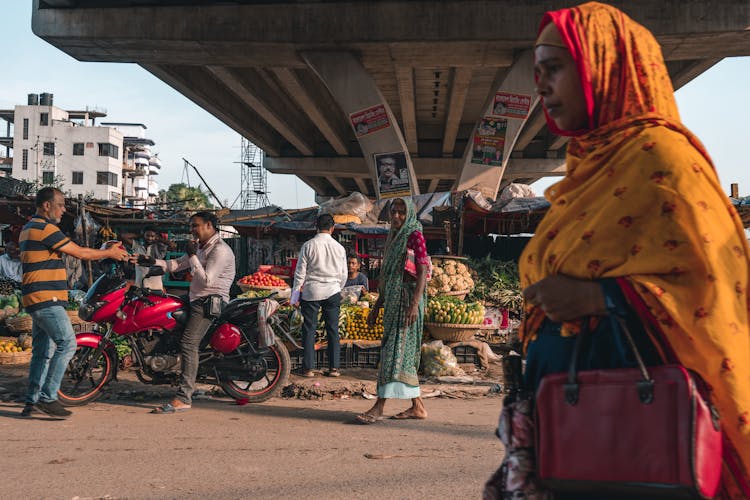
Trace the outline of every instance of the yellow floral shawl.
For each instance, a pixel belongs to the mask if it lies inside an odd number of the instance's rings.
[[[616,278],[632,306],[638,312],[665,360],[678,362],[702,376],[719,411],[726,438],[724,496],[750,495],[750,339],[748,320],[749,249],[741,220],[721,188],[711,160],[699,141],[680,123],[672,89],[658,43],[649,32],[616,9],[596,2],[546,14],[542,27],[553,21],[577,62],[589,110],[589,129],[567,134],[574,135],[567,148],[567,176],[544,193],[552,205],[523,254],[519,265],[524,288],[546,277],[560,274],[579,279]],[[534,337],[545,317],[541,309],[527,304],[520,335],[526,346]],[[579,331],[580,321],[562,324],[562,335],[574,335]]]

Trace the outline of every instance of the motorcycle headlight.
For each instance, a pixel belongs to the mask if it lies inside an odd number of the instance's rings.
[[[81,319],[85,321],[90,321],[97,310],[108,302],[100,301],[101,302],[89,303],[83,303],[79,309],[78,314]]]

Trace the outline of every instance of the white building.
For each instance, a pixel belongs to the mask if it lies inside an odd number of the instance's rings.
[[[155,177],[159,174],[161,166],[158,156],[151,151],[154,141],[146,137],[146,125],[139,123],[123,123],[107,122],[100,125],[113,128],[123,134],[123,204],[135,207],[143,207],[147,204],[154,204],[158,198],[159,187]]]
[[[29,94],[28,105],[16,105],[13,110],[0,110],[0,117],[14,126],[12,136],[0,138],[0,145],[13,148],[11,177],[33,183],[58,185],[69,196],[83,195],[117,204],[141,206],[158,196],[158,185],[150,178],[155,175],[149,165],[150,153],[143,167],[136,167],[128,158],[129,152],[155,144],[144,136],[145,125],[139,124],[106,124],[110,126],[96,126],[95,119],[105,117],[106,113],[97,110],[67,111],[54,106],[52,94]]]

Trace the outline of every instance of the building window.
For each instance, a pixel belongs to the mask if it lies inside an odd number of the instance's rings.
[[[110,172],[102,171],[97,171],[97,185],[109,185],[114,187],[118,187],[118,175],[114,173]]]
[[[45,184],[53,184],[54,182],[54,172],[50,171],[46,171],[48,172],[42,172],[42,183]]]
[[[119,147],[115,145],[107,143],[99,143],[99,156],[107,156],[111,157],[115,159],[119,159]]]
[[[73,171],[72,174],[72,184],[77,185],[82,185],[83,183],[83,172],[81,171]]]
[[[23,149],[22,152],[22,170],[28,170],[28,149]]]
[[[49,113],[40,113],[40,125],[43,126],[47,126],[49,121]]]
[[[73,155],[76,156],[83,156],[84,154],[84,143],[74,143],[73,146]]]
[[[45,142],[43,146],[43,154],[46,156],[54,156],[55,154],[55,143],[53,142]]]
[[[28,139],[29,125],[29,119],[24,117],[23,122],[23,139],[26,140]]]

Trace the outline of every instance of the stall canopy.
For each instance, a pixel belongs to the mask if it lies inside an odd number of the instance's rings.
[[[442,221],[449,220],[459,221],[457,214],[462,214],[465,234],[513,234],[533,232],[550,205],[544,198],[514,198],[495,203],[488,202],[478,191],[467,191],[462,193],[432,193],[411,197],[415,204],[420,221],[426,229],[442,227]],[[222,224],[231,225],[241,234],[245,235],[280,232],[293,232],[310,233],[315,232],[315,222],[319,211],[318,207],[286,211],[276,207],[265,208],[240,214],[235,211],[228,217],[222,220]],[[353,223],[337,224],[337,229],[370,235],[388,234],[388,212],[391,201],[386,199],[375,202],[360,224]]]

